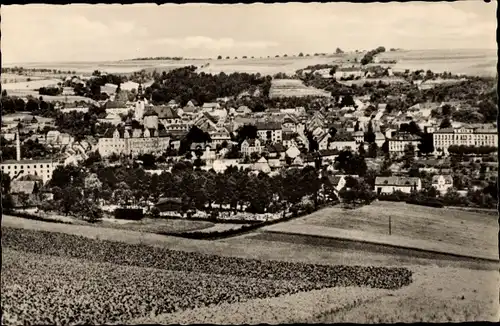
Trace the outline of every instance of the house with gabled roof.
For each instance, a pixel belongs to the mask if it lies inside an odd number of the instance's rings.
[[[337,132],[333,138],[331,136],[329,139],[328,149],[332,149],[343,150],[345,149],[356,150],[356,143],[355,139],[350,133],[344,132]]]
[[[256,153],[261,154],[263,150],[263,147],[260,140],[258,139],[247,139],[242,142],[241,147],[241,153],[246,156],[250,156],[252,153]]]
[[[397,191],[399,191],[410,194],[413,191],[421,191],[422,185],[420,178],[399,176],[392,176],[390,177],[376,177],[375,182],[375,191],[379,194],[391,194]]]
[[[443,195],[444,194],[451,188],[453,187],[453,179],[451,175],[434,175],[432,178],[432,187],[433,187]]]

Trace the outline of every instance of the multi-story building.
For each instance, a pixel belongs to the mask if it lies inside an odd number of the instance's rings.
[[[41,177],[43,182],[45,183],[51,180],[53,172],[61,163],[52,161],[50,159],[38,160],[7,160],[1,163],[1,168],[2,172],[8,175],[12,179],[27,175],[32,175],[36,176]]]
[[[53,171],[61,164],[59,161],[53,161],[49,159],[37,160],[28,159],[22,160],[21,157],[20,141],[18,132],[16,134],[16,160],[6,160],[1,163],[1,168],[2,172],[8,175],[12,180],[22,176],[31,175],[41,177],[43,183],[45,183],[50,180],[51,180]]]
[[[403,153],[408,146],[411,145],[413,146],[415,151],[418,151],[418,145],[421,139],[420,137],[409,133],[401,132],[395,135],[389,139],[389,152],[394,153]]]
[[[478,147],[485,146],[498,147],[498,131],[495,129],[475,128],[471,127],[463,126],[459,128],[448,128],[440,129],[434,132],[433,137],[434,148],[436,152],[442,152],[446,154],[448,153],[448,148],[453,145],[458,146],[471,146]]]
[[[136,155],[149,153],[150,154],[159,154],[168,149],[170,142],[170,137],[168,137],[164,131],[160,131],[153,129],[130,129],[120,130],[116,128],[109,128],[105,133],[103,137],[98,140],[98,150],[101,156],[105,157],[113,154]]]
[[[242,142],[241,147],[241,153],[244,155],[251,155],[252,153],[256,153],[260,154],[262,152],[263,148],[259,139],[247,139]]]
[[[276,142],[281,142],[282,140],[282,127],[280,123],[272,122],[259,122],[256,124],[257,130],[258,138],[265,142],[267,141]]]

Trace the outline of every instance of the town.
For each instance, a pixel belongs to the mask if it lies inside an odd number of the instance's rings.
[[[174,325],[202,324],[225,325],[438,323],[500,321],[500,269],[498,231],[498,53],[495,39],[497,2],[473,1],[372,3],[134,4],[2,5],[2,39],[0,152],[2,261],[0,325]]]
[[[493,78],[470,77],[419,71],[393,72],[390,66],[374,59],[370,52],[341,64],[304,67],[291,76],[282,73],[270,76],[241,73],[210,75],[196,73],[196,67],[190,66],[169,71],[148,73],[143,70],[128,77],[95,71],[91,76],[68,75],[56,84],[38,88],[39,97],[10,95],[4,88],[2,99],[2,180],[4,209],[36,207],[40,210],[68,214],[79,214],[86,219],[95,220],[119,207],[141,208],[144,214],[171,214],[173,209],[182,216],[205,216],[209,218],[249,218],[245,211],[266,216],[262,219],[278,219],[306,204],[308,211],[316,209],[320,204],[342,202],[346,205],[368,204],[374,200],[409,201],[425,204],[487,208],[495,208],[497,195],[496,179],[498,171],[496,109],[497,97]],[[82,95],[78,102],[43,100],[59,94]],[[15,67],[3,69],[7,73],[30,76],[37,72]],[[302,194],[286,189],[286,183],[301,185]],[[174,208],[160,204],[166,200],[183,202]],[[385,47],[379,47],[374,53],[385,52]],[[306,197],[314,200],[303,202]]]

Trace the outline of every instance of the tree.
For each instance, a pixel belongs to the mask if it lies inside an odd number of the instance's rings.
[[[304,55],[301,51],[298,56],[301,57],[305,56]]]
[[[220,55],[216,58],[219,60],[223,59],[222,58],[222,56]]]
[[[375,142],[371,142],[373,143],[370,143],[368,148],[368,152],[367,156],[371,158],[376,158],[377,156],[378,150],[378,146]]]
[[[370,121],[368,125],[367,132],[365,132],[364,137],[365,142],[369,143],[370,144],[375,142],[376,138],[376,136],[373,130],[373,128],[372,121]]]
[[[255,125],[249,124],[245,124],[237,129],[237,141],[240,146],[242,142],[247,139],[256,139],[257,137],[257,128]]]
[[[440,128],[441,129],[448,128],[452,127],[452,125],[449,119],[450,118],[445,118],[441,121]]]
[[[337,47],[336,50],[336,54],[340,54],[344,53],[344,51]]]
[[[404,151],[404,155],[403,160],[404,163],[403,168],[409,168],[413,165],[415,156],[415,149],[413,145],[412,144],[408,144],[410,145],[407,145]]]
[[[364,147],[364,143],[360,143],[358,148],[358,152],[359,156],[364,157],[366,156],[366,151]]]
[[[364,157],[359,156],[354,154],[349,150],[342,150],[339,154],[335,159],[335,169],[342,171],[346,174],[363,176],[367,170],[367,166]]]
[[[434,148],[433,135],[428,133],[424,133],[421,137],[420,143],[417,145],[420,153],[426,155],[434,152]]]

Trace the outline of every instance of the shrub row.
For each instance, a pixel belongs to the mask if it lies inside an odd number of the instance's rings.
[[[25,212],[19,212],[12,211],[8,212],[8,216],[9,215],[22,218],[33,220],[46,222],[53,223],[68,224],[72,224],[72,223],[65,221],[53,219],[51,219],[34,214],[29,213]]]
[[[406,203],[411,204],[438,208],[442,208],[444,207],[443,203],[439,200],[434,198],[416,197],[410,197],[406,202]]]

